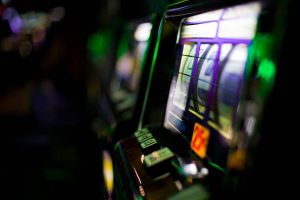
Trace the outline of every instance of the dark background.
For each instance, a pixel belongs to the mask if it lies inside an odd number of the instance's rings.
[[[113,37],[117,38],[123,22],[145,16],[152,12],[163,8],[163,0],[158,2],[133,0],[127,1],[113,0],[87,0],[83,1],[51,0],[42,1],[36,0],[23,1],[18,0],[0,2],[1,7],[0,38],[1,43],[0,60],[0,164],[1,181],[0,198],[15,199],[73,199],[104,199],[104,188],[101,173],[101,147],[97,134],[92,127],[92,121],[95,116],[91,110],[97,108],[89,100],[88,92],[91,69],[94,65],[87,46],[90,35],[106,30],[112,30]],[[65,16],[61,21],[53,23],[44,31],[46,35],[42,43],[32,49],[28,56],[20,56],[20,47],[24,41],[31,41],[34,33],[13,33],[10,29],[8,22],[2,18],[5,8],[12,7],[20,14],[38,12],[48,13],[57,6],[65,8]],[[108,48],[111,53],[106,55],[106,60],[111,59],[117,43],[112,41]],[[97,63],[109,63],[105,68],[111,67],[113,63],[100,61]],[[8,50],[5,45],[9,37]],[[111,41],[111,37],[106,39]]]

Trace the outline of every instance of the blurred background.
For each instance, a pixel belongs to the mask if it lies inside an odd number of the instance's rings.
[[[101,177],[99,142],[110,134],[113,125],[118,120],[108,105],[111,101],[105,95],[113,75],[116,57],[121,57],[129,46],[128,38],[123,37],[123,50],[119,46],[119,41],[124,32],[124,23],[133,19],[143,18],[153,12],[164,8],[165,1],[113,0],[88,0],[84,1],[50,0],[41,1],[35,0],[1,0],[0,5],[0,100],[1,168],[1,198],[16,199],[47,199],[62,198],[103,199],[103,186],[100,181]],[[135,89],[133,84],[126,89],[127,93]]]

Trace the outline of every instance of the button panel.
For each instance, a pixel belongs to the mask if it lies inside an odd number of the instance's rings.
[[[169,148],[165,147],[161,149],[153,152],[145,156],[144,162],[147,168],[148,167],[153,167],[153,166],[161,163],[165,161],[169,160],[174,157],[174,155],[172,151]]]

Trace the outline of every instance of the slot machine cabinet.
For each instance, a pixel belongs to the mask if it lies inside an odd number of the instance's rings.
[[[103,68],[95,67],[99,71],[94,71],[92,76],[99,75],[100,84],[100,88],[96,98],[97,104],[95,110],[96,114],[95,130],[98,134],[98,138],[108,140],[108,145],[102,144],[107,147],[121,138],[128,136],[128,133],[136,129],[144,98],[144,91],[148,82],[152,58],[148,53],[153,48],[151,44],[156,43],[151,41],[156,41],[157,33],[150,31],[157,29],[157,22],[159,18],[155,13],[142,18],[132,19],[124,22],[116,27],[117,31],[114,32],[109,30],[97,35],[90,39],[90,43],[95,42],[104,41],[106,36],[115,42],[110,58],[105,58],[109,56],[100,55],[104,58],[102,63],[98,65]],[[106,40],[103,45],[107,45],[111,42]],[[106,50],[103,47],[102,51]],[[108,61],[112,64],[107,64]],[[95,89],[92,86],[91,90]],[[94,90],[90,93],[95,93]]]
[[[158,29],[160,22],[161,14],[153,14],[150,16],[134,20],[128,23],[127,29],[129,30],[126,35],[122,35],[128,39],[128,50],[122,53],[117,62],[117,68],[115,74],[115,80],[112,80],[112,90],[117,91],[115,94],[116,113],[120,113],[119,119],[115,125],[112,140],[112,144],[114,144],[119,140],[129,135],[138,128],[138,123],[141,116],[144,101],[146,97],[144,92],[147,90],[147,86],[151,76],[150,75],[152,67],[152,53],[154,50],[158,35]],[[134,68],[133,73],[125,70],[124,67],[129,66],[128,63],[124,57],[130,53],[136,58],[132,60]],[[124,104],[127,98],[120,98],[120,93],[127,94],[123,97],[129,96],[131,100],[131,103],[126,105]],[[122,50],[122,40],[120,46]],[[124,74],[128,74],[127,78]]]
[[[145,107],[141,116],[138,129],[130,136],[119,141],[115,147],[115,169],[116,177],[115,194],[118,199],[180,199],[186,197],[198,199],[215,199],[235,197],[240,190],[235,188],[247,187],[242,176],[252,170],[251,165],[258,139],[262,133],[260,127],[264,122],[263,114],[267,100],[273,88],[278,60],[278,52],[283,36],[279,32],[286,19],[285,13],[278,22],[275,17],[279,7],[284,10],[286,5],[275,1],[243,1],[227,2],[223,1],[218,3],[187,3],[172,5],[166,10],[160,26],[160,35],[153,56],[156,61],[152,79],[161,84],[169,84],[168,93],[161,93],[158,87],[152,83],[148,86],[147,97],[144,103]],[[164,100],[164,116],[159,125],[150,124],[148,116],[152,116],[154,98],[160,98]],[[167,68],[172,74],[171,78],[157,76]],[[166,34],[171,45],[166,46]]]
[[[106,89],[106,93],[111,106],[110,110],[113,115],[113,120],[110,121],[111,131],[106,138],[102,139],[100,146],[103,154],[99,156],[102,158],[102,173],[103,177],[101,177],[104,186],[103,190],[107,198],[111,197],[112,193],[112,187],[114,174],[112,170],[114,156],[111,153],[116,142],[122,138],[128,137],[133,131],[137,129],[140,116],[142,112],[145,95],[145,91],[148,84],[152,67],[152,55],[148,52],[153,52],[155,47],[155,41],[157,40],[158,32],[157,32],[160,22],[161,14],[153,14],[143,18],[133,19],[123,24],[123,29],[116,53],[116,65],[110,83]]]

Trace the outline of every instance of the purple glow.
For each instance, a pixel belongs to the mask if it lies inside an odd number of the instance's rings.
[[[12,32],[16,33],[20,32],[23,24],[21,19],[18,13],[15,9],[15,8],[10,7],[6,9],[5,10],[3,14],[3,20],[8,20],[10,27],[10,28],[12,31]]]
[[[21,18],[19,16],[15,16],[15,17],[10,20],[9,19],[9,23],[11,30],[15,33],[19,33],[21,30],[23,24]]]

